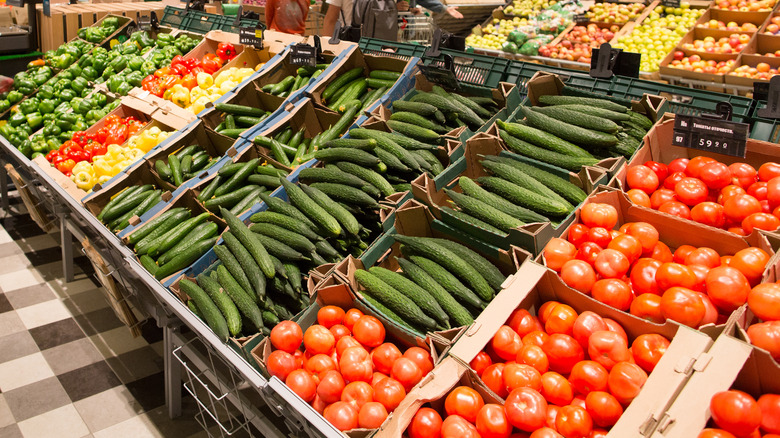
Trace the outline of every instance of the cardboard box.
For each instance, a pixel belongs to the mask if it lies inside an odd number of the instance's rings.
[[[603,169],[586,166],[577,174],[547,165],[503,150],[500,141],[497,137],[485,133],[481,133],[467,141],[465,154],[463,158],[451,166],[443,173],[432,179],[425,173],[412,182],[412,190],[415,198],[427,204],[435,217],[490,244],[508,250],[513,244],[534,254],[540,253],[551,238],[559,236],[575,218],[574,211],[561,220],[557,226],[550,222],[532,223],[512,230],[507,234],[497,234],[464,222],[441,210],[440,206],[450,206],[450,198],[442,191],[445,187],[460,193],[458,181],[461,176],[473,179],[490,174],[480,165],[483,156],[502,156],[515,159],[548,172],[565,179],[579,187],[588,195],[600,184],[605,184],[608,180],[606,173]]]

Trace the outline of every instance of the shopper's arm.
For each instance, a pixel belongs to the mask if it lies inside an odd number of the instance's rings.
[[[329,3],[327,12],[324,19],[323,30],[323,36],[332,36],[335,25],[338,20],[341,9],[340,7]]]
[[[268,0],[265,6],[265,22],[268,29],[276,30],[274,25],[273,26],[276,6],[275,3],[277,2],[274,0]]]
[[[443,12],[446,8],[439,0],[416,0],[416,5],[427,9],[435,13]]]

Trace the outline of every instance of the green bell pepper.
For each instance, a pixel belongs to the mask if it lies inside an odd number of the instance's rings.
[[[14,127],[17,127],[21,125],[26,122],[26,115],[20,112],[16,113],[12,114],[8,121],[9,124]]]
[[[57,114],[64,115],[70,110],[70,106],[69,102],[62,102],[55,108],[54,113]]]
[[[61,132],[61,128],[60,128],[55,124],[57,123],[47,123],[44,127],[42,131],[43,135],[47,137],[58,136]]]
[[[133,86],[127,82],[122,82],[117,89],[116,93],[120,95],[125,96],[133,89]]]
[[[79,59],[76,64],[80,67],[83,68],[92,64],[92,56],[84,56],[80,58]]]
[[[33,153],[32,144],[32,143],[29,139],[22,142],[18,146],[18,150],[24,155],[31,158]],[[8,139],[12,141],[12,143],[14,143],[10,138]]]
[[[157,36],[156,46],[160,47],[173,44],[175,39],[172,34],[166,33],[159,33]]]
[[[83,69],[82,73],[82,77],[86,78],[88,80],[92,80],[96,79],[99,75],[95,68],[91,67],[92,66],[88,66]]]
[[[85,117],[88,122],[93,122],[100,119],[100,111],[96,109],[92,109],[86,113]]]
[[[49,76],[44,74],[36,74],[32,79],[36,86],[39,86],[45,83],[49,78]]]
[[[34,88],[25,87],[21,87],[17,90],[21,93],[25,95],[29,95],[33,93],[34,92]]]
[[[130,44],[125,44],[123,45],[122,54],[125,55],[136,55],[140,53],[140,50],[137,44],[132,43]]]
[[[14,76],[14,82],[16,83],[22,80],[30,78],[28,73],[23,71],[24,72],[20,72],[15,75]]]
[[[147,76],[154,73],[155,72],[157,68],[156,64],[152,61],[144,61],[144,62],[141,67],[141,70],[144,76]]]
[[[117,92],[117,90],[122,83],[125,82],[124,76],[120,74],[119,74],[112,76],[107,82],[108,89],[112,92]]]
[[[164,48],[162,50],[166,58],[172,58],[178,55],[183,55],[182,51],[180,50],[179,46],[175,45],[173,46],[168,46]]]
[[[143,66],[145,61],[143,57],[139,56],[131,56],[128,60],[127,64],[127,68],[128,68],[134,71],[138,71],[142,69],[142,65]]]
[[[45,123],[49,122],[52,123],[56,123],[57,117],[58,116],[54,113],[47,113],[49,114],[44,114],[43,117]]]
[[[69,102],[74,98],[76,97],[76,92],[70,89],[64,89],[60,91],[59,98],[64,101]]]
[[[10,91],[7,97],[7,98],[11,104],[15,104],[22,100],[24,97],[24,95],[18,91],[14,90],[13,90],[11,91]]]
[[[95,95],[91,97],[91,98],[95,104],[96,107],[103,107],[106,105],[107,101],[107,96],[101,93],[96,93]]]
[[[90,110],[96,107],[94,103],[90,98],[85,98],[81,100],[81,101],[74,105],[73,101],[71,104],[76,112],[80,114],[86,114]]]
[[[16,134],[16,130],[13,126],[8,123],[7,123],[0,126],[0,134],[1,135],[7,139]]]
[[[38,107],[40,102],[37,98],[33,97],[27,99],[23,101],[19,104],[19,109],[23,114],[27,114],[32,113],[38,111]]]
[[[40,102],[40,103],[38,107],[39,112],[43,114],[53,113],[57,105],[57,101],[56,101],[52,99],[45,99]]]
[[[47,84],[43,84],[39,89],[38,92],[38,96],[44,99],[50,99],[54,97],[54,90],[52,86]]]
[[[37,88],[38,84],[31,79],[23,79],[15,83],[16,88],[30,88],[34,89]]]
[[[109,64],[109,65],[111,69],[115,72],[120,72],[124,70],[128,65],[128,61],[126,56],[122,55],[121,55],[117,57]]]
[[[106,55],[94,55],[92,62],[92,68],[94,68],[97,73],[96,77],[102,73],[106,68],[108,64],[108,60]]]
[[[144,78],[143,74],[139,71],[135,71],[130,73],[130,74],[126,76],[126,81],[131,85],[135,87],[140,87]]]
[[[48,152],[48,147],[45,141],[36,141],[31,143],[33,144],[31,145],[33,152],[45,153]]]
[[[77,93],[81,93],[84,89],[89,89],[89,84],[87,80],[83,77],[78,77],[71,82],[70,87],[71,89]]]
[[[89,128],[89,125],[83,120],[79,120],[78,122],[73,125],[72,130],[75,131],[84,131]]]
[[[2,99],[4,100],[0,100],[0,113],[3,113],[10,109],[11,105],[10,101],[7,99]]]
[[[26,115],[26,120],[29,126],[33,129],[35,129],[39,127],[43,124],[43,118],[41,113],[37,112],[33,112]]]

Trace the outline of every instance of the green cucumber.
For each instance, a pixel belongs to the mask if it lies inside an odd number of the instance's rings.
[[[261,312],[257,305],[247,292],[243,290],[224,265],[217,266],[217,274],[219,283],[223,289],[235,304],[241,314],[248,318],[258,331],[262,330],[264,326]]]
[[[159,226],[165,222],[172,216],[178,213],[185,213],[188,218],[189,212],[184,208],[179,207],[177,208],[173,208],[146,223],[139,226],[127,237],[127,242],[130,244],[134,244],[140,241]]]
[[[400,292],[379,279],[375,275],[363,270],[359,270],[355,272],[355,280],[366,290],[360,291],[365,295],[372,297],[412,325],[430,331],[434,330],[436,326],[436,321],[429,317],[410,299]]]
[[[177,244],[180,240],[201,223],[205,221],[210,217],[209,213],[205,212],[189,219],[160,237],[156,242],[152,243],[148,251],[150,256],[155,257],[167,251]]]
[[[206,187],[206,188],[202,190],[196,198],[199,202],[204,202],[212,198],[216,190],[221,184],[223,175],[216,174],[212,180]]]
[[[224,208],[220,208],[221,217],[227,222],[229,229],[243,246],[249,251],[253,258],[267,278],[273,278],[275,271],[272,262],[267,251],[254,233],[252,233],[246,225],[234,215]]]
[[[224,317],[231,335],[236,336],[240,333],[242,328],[241,317],[238,309],[230,297],[217,281],[204,274],[197,275],[198,285],[207,293]]]
[[[174,186],[178,187],[182,185],[183,179],[183,174],[182,172],[179,158],[174,155],[169,156],[168,164],[171,170],[171,176]]]
[[[380,280],[408,297],[426,314],[437,321],[441,325],[446,328],[449,328],[449,318],[437,301],[428,291],[402,275],[398,273],[379,266],[374,266],[367,271],[374,275]]]
[[[265,277],[252,256],[249,252],[238,240],[232,232],[226,231],[222,236],[225,244],[239,263],[243,271],[248,278],[254,292],[254,296],[260,301],[264,299],[266,295],[266,281]]]
[[[184,252],[173,258],[163,265],[159,267],[155,274],[155,278],[161,280],[189,266],[213,247],[217,240],[217,237],[204,240],[192,245]]]
[[[316,223],[326,232],[335,237],[342,234],[342,228],[338,221],[315,202],[298,186],[283,179],[281,181],[292,204],[310,219]]]
[[[135,252],[140,255],[146,254],[152,245],[156,244],[161,237],[181,223],[189,218],[191,213],[187,209],[183,209],[168,217],[165,221],[158,224],[152,229],[135,244]]]
[[[191,245],[199,241],[213,237],[218,234],[219,228],[217,224],[213,222],[208,221],[200,224],[192,230],[173,247],[158,258],[158,263],[161,265],[183,252]]]
[[[454,275],[442,266],[429,258],[413,255],[409,255],[408,259],[427,274],[438,284],[442,287],[455,299],[461,304],[468,306],[473,309],[484,309],[486,305],[473,291],[466,286]]]
[[[182,279],[179,283],[180,289],[195,302],[196,306],[203,316],[208,325],[222,341],[226,341],[230,335],[229,329],[226,321],[224,317],[213,301],[204,290],[190,280]]]
[[[170,167],[162,160],[155,160],[155,169],[159,176],[163,179],[167,181],[172,181],[172,173]]]
[[[353,235],[357,235],[360,230],[360,225],[354,215],[344,208],[325,193],[313,186],[309,186],[302,184],[301,188],[305,194],[328,214],[335,219],[348,234]]]
[[[531,126],[546,132],[550,133],[554,132],[557,137],[588,148],[604,148],[614,146],[617,142],[617,138],[612,134],[604,132],[588,129],[561,121],[527,107],[521,107],[520,110],[525,115],[526,119]]]
[[[445,189],[445,193],[457,206],[468,214],[476,217],[506,232],[513,229],[523,226],[523,222],[508,214],[475,197]]]
[[[216,245],[214,248],[214,252],[222,263],[241,287],[245,291],[252,296],[254,296],[252,287],[247,276],[243,270],[239,262],[227,247],[220,245]]]
[[[311,227],[304,222],[296,218],[275,212],[268,210],[253,214],[250,218],[253,223],[270,223],[301,235],[312,241],[320,240],[323,238],[313,231]]]
[[[246,166],[238,171],[220,186],[215,192],[215,196],[220,196],[224,194],[229,193],[232,191],[250,175],[254,171],[259,161],[258,157],[248,161]]]
[[[410,261],[402,258],[396,258],[402,270],[412,281],[425,290],[434,298],[456,326],[464,326],[473,323],[473,319],[468,310],[455,300],[451,294],[424,270]]]
[[[520,155],[531,158],[536,159],[545,163],[554,165],[570,171],[579,171],[582,166],[590,165],[591,166],[597,164],[598,160],[593,157],[574,157],[570,155],[559,153],[540,147],[534,145],[511,135],[503,129],[499,131],[501,139],[503,140],[509,149]]]
[[[530,143],[549,150],[574,157],[593,158],[588,152],[576,145],[547,132],[546,131],[522,124],[505,122],[497,119],[496,123],[501,129],[513,136]]]

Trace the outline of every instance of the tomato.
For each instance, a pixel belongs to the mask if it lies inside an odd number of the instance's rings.
[[[351,347],[357,347],[364,348],[360,343],[350,336],[345,336],[340,339],[336,345],[336,349],[337,355],[340,358],[345,350]]]
[[[729,390],[716,393],[711,399],[710,404],[710,409],[714,422],[721,428],[737,436],[744,436],[750,434],[760,426],[762,417],[761,410],[756,401],[748,394],[741,391],[733,390]]]
[[[536,330],[524,336],[522,341],[524,345],[527,344],[536,345],[541,347],[544,343],[549,337],[544,331],[540,330]]]
[[[677,184],[688,176],[683,172],[677,172],[668,176],[663,182],[663,188],[674,191]]]
[[[768,231],[773,231],[780,227],[780,219],[771,214],[762,212],[754,213],[746,217],[741,224],[746,234],[752,233],[754,228]]]
[[[433,361],[429,352],[419,347],[411,347],[404,352],[403,357],[407,358],[413,361],[422,371],[424,376],[433,369]]]
[[[570,260],[563,265],[560,272],[560,277],[568,286],[585,294],[590,294],[590,291],[597,279],[596,274],[592,266],[588,263],[586,261],[574,259],[575,260]]]
[[[669,174],[676,172],[684,172],[686,169],[690,160],[686,158],[678,158],[671,161],[667,166]]]
[[[561,407],[551,404],[548,399],[548,405],[546,423],[545,423],[548,428],[555,429],[555,421],[557,414]]]
[[[487,367],[484,371],[481,377],[485,385],[499,396],[505,398],[509,394],[503,381],[503,371],[506,366],[506,363],[496,363]]]
[[[705,315],[706,308],[696,292],[686,288],[674,286],[666,290],[662,296],[661,301],[661,311],[664,317],[694,328],[698,327]]]
[[[685,173],[690,176],[695,178],[699,178],[702,170],[708,164],[717,162],[716,160],[710,157],[704,156],[697,156],[690,159],[686,166]]]
[[[609,230],[603,227],[594,227],[588,230],[588,241],[598,245],[599,247],[604,248],[607,246],[612,239],[612,236]]]
[[[766,193],[764,199],[768,200],[772,206],[777,206],[780,202],[780,177],[774,177],[767,182],[765,187],[766,189]],[[749,193],[761,200],[757,194]]]
[[[650,257],[663,263],[670,262],[674,259],[671,251],[667,245],[659,240],[654,247]]]
[[[780,176],[780,164],[776,162],[765,162],[759,167],[758,172],[758,178],[762,181],[768,181],[776,177]]]
[[[545,330],[548,334],[561,333],[571,335],[573,326],[578,316],[577,312],[572,307],[565,304],[558,303],[554,303],[550,308],[548,315],[545,319],[544,325]],[[590,265],[580,261],[574,261],[579,262],[590,268]],[[594,282],[595,280],[595,273],[594,275]]]
[[[479,438],[479,434],[476,428],[473,424],[462,417],[457,415],[450,415],[442,422],[441,434],[442,438]]]
[[[762,181],[751,184],[747,189],[746,192],[760,201],[767,200],[768,194],[768,183]],[[780,180],[776,181],[780,182]]]
[[[643,164],[655,172],[659,181],[663,181],[668,175],[669,171],[666,165],[662,163],[654,161],[648,161]]]
[[[607,389],[609,372],[599,363],[591,360],[586,360],[578,363],[574,366],[568,379],[576,393],[586,395],[592,391],[602,391]]]
[[[780,360],[780,321],[772,321],[754,324],[748,327],[747,333],[751,343],[757,347],[768,351],[771,356],[776,360]]]
[[[357,321],[363,314],[359,309],[353,308],[347,311],[343,319],[342,324],[347,327],[351,332],[354,325]]]
[[[382,373],[378,372],[375,371],[372,375],[371,386],[374,387],[380,382],[385,379],[389,378],[390,377]]]
[[[690,211],[691,219],[699,223],[719,228],[725,227],[725,211],[723,206],[714,202],[703,202],[696,205]]]
[[[627,311],[630,309],[630,305],[634,297],[630,287],[625,281],[612,278],[597,281],[594,285],[591,292],[593,298],[603,303],[620,310]]]
[[[296,323],[291,321],[281,321],[271,330],[270,337],[271,343],[275,349],[284,351],[288,353],[293,353],[300,345],[303,339],[303,333],[300,326]]]
[[[607,438],[608,432],[607,430],[596,428],[594,428],[588,438]]]
[[[631,352],[628,348],[627,341],[622,337],[616,333],[606,330],[597,332],[590,337],[588,347],[588,354],[591,360],[598,362],[608,370],[612,369],[616,363],[631,360]]]
[[[393,364],[398,358],[402,357],[402,354],[398,347],[391,343],[385,343],[375,348],[371,353],[372,361],[375,370],[385,374],[390,374]]]
[[[695,178],[687,177],[681,180],[676,184],[674,189],[679,201],[689,206],[693,206],[706,200],[708,193],[708,188],[706,184],[699,179]]]
[[[452,390],[446,397],[444,406],[445,410],[448,415],[458,415],[473,423],[476,419],[478,411],[485,405],[481,395],[477,391],[472,388],[464,386],[459,386]]]
[[[541,379],[541,374],[536,369],[529,365],[513,363],[505,364],[502,375],[503,381],[508,391],[511,391],[516,388],[521,387],[529,387],[540,391],[542,386]]]
[[[510,326],[518,335],[522,337],[535,330],[541,330],[544,328],[536,316],[532,315],[525,309],[519,308],[512,312],[506,324],[506,325]]]
[[[713,324],[717,323],[720,315],[716,306],[712,302],[708,295],[702,292],[696,292],[705,308],[705,315],[702,319],[699,325]]]
[[[629,309],[629,313],[639,318],[655,323],[662,324],[665,320],[665,319],[661,311],[661,297],[662,296],[650,293],[646,293],[638,296],[632,301]]]
[[[658,209],[658,211],[678,217],[685,219],[690,219],[690,210],[687,205],[681,202],[677,201],[672,201],[662,204]]]
[[[325,408],[323,417],[339,430],[344,431],[353,429],[358,426],[358,411],[352,404],[342,401],[338,401]]]
[[[335,337],[327,328],[321,325],[313,325],[305,331],[303,338],[304,345],[307,351],[312,354],[329,354],[335,345]]]
[[[568,261],[574,258],[576,251],[576,247],[566,240],[559,238],[552,238],[545,247],[543,255],[544,255],[544,260],[547,266],[556,271],[560,271],[561,267]]]
[[[568,241],[578,248],[580,245],[588,240],[588,234],[589,228],[582,224],[573,224],[569,230],[567,238]]]
[[[541,393],[548,402],[558,406],[564,406],[570,403],[574,396],[573,388],[570,382],[565,377],[558,373],[550,371],[545,373],[541,376]]]
[[[341,374],[338,371],[332,370],[326,372],[320,377],[320,381],[316,390],[317,396],[324,402],[328,404],[341,400],[341,395],[346,385],[346,384]]]
[[[774,283],[765,283],[756,285],[749,293],[747,301],[750,309],[756,316],[765,321],[773,321],[780,320],[780,284]]]
[[[299,350],[297,350],[293,352],[293,356],[295,360],[296,366],[296,368],[303,368],[304,362],[304,361],[307,357],[311,357],[309,353],[305,354]]]
[[[498,404],[485,404],[480,410],[477,415],[476,422],[476,428],[482,438],[508,438],[512,432],[512,426],[509,422],[503,406]]]
[[[745,193],[746,194],[736,194],[724,200],[723,204],[725,211],[726,219],[741,224],[744,219],[754,213],[758,213],[762,211],[759,201],[755,198]]]
[[[441,434],[442,418],[436,411],[430,408],[425,407],[418,410],[412,419],[406,431],[409,438],[439,438]]]
[[[607,326],[602,317],[594,312],[590,311],[585,311],[580,314],[575,321],[572,331],[572,335],[583,349],[587,349],[590,336],[597,331],[607,330]]]
[[[758,180],[758,176],[755,168],[746,163],[734,163],[728,166],[732,176],[733,184],[743,187],[747,187]]]
[[[738,185],[730,185],[725,187],[721,190],[717,199],[718,203],[722,204],[728,199],[736,195],[741,194],[746,194],[746,190]]]
[[[701,180],[709,189],[718,190],[732,183],[732,176],[729,167],[722,163],[718,162],[712,162],[702,166],[699,177]]]
[[[538,429],[529,435],[528,438],[562,438],[563,436],[559,434],[556,430],[550,427],[544,427],[539,429]],[[518,437],[521,438],[523,437]]]
[[[657,174],[649,167],[642,165],[636,165],[628,168],[626,172],[626,181],[630,189],[639,189],[651,195],[659,186],[659,179]]]
[[[636,237],[626,234],[622,234],[612,239],[607,246],[608,249],[613,249],[619,251],[625,255],[630,263],[632,263],[638,259],[639,259],[643,252],[643,248],[641,242]]]
[[[661,205],[665,204],[666,202],[677,201],[677,196],[673,189],[668,189],[664,188],[660,189],[655,192],[650,196],[651,208],[655,209],[659,209]]]
[[[317,321],[320,325],[330,328],[337,324],[341,324],[344,320],[345,315],[345,311],[339,307],[331,305],[328,305],[321,308],[317,313]]]
[[[519,350],[522,346],[522,341],[520,337],[511,327],[505,325],[500,327],[491,340],[491,345],[496,354],[501,358],[507,361],[515,359]]]
[[[656,280],[656,273],[658,269],[662,264],[660,261],[649,258],[641,258],[636,262],[631,270],[630,275],[631,285],[635,294],[639,295],[647,293],[660,295],[662,292],[658,286]]]
[[[302,399],[307,402],[311,402],[315,398],[317,386],[312,376],[308,371],[302,369],[298,369],[290,372],[285,380],[285,384]]]
[[[734,435],[726,431],[719,429],[708,428],[703,430],[696,438],[736,438]]]
[[[673,260],[675,263],[684,264],[685,260],[690,253],[696,249],[696,247],[689,245],[685,244],[679,246],[674,253]]]
[[[631,189],[626,192],[626,195],[632,203],[642,207],[651,208],[651,204],[650,197],[647,193],[641,190],[637,189]]]
[[[352,403],[359,410],[366,403],[373,401],[374,394],[374,390],[369,383],[362,381],[355,381],[346,385],[341,395],[341,401]]]
[[[515,427],[523,431],[531,432],[544,426],[546,421],[547,409],[547,403],[543,396],[537,391],[533,389],[522,387],[514,390],[506,397],[505,404],[505,409],[509,422]]]
[[[318,396],[320,395],[315,395],[315,397],[311,404],[312,408],[316,411],[321,415],[325,414],[324,413],[324,409],[328,406],[328,403],[326,403]]]
[[[557,431],[567,438],[587,438],[592,431],[593,423],[591,416],[584,408],[577,406],[569,405],[561,407],[556,418],[556,427]]]
[[[694,265],[700,265],[709,268],[713,268],[719,266],[721,262],[719,253],[712,248],[704,247],[700,247],[688,253],[685,259],[684,264],[689,266]]]
[[[345,326],[340,324],[337,324],[330,327],[329,329],[334,336],[336,343],[343,337],[351,335],[351,331]]]
[[[608,330],[614,332],[618,334],[622,337],[627,340],[628,338],[625,331],[621,325],[616,321],[612,319],[608,318],[603,318]]]
[[[517,363],[531,366],[540,373],[545,373],[549,368],[549,361],[545,353],[539,346],[529,344],[525,344],[518,353],[516,360]]]
[[[271,352],[266,361],[266,368],[271,376],[275,376],[284,381],[292,371],[298,368],[296,361],[293,355],[281,350],[276,350]]]
[[[391,413],[401,402],[406,396],[406,392],[402,384],[393,378],[386,378],[381,380],[373,386],[374,392],[374,400],[382,404]]]
[[[658,286],[661,291],[664,291],[672,287],[677,286],[688,288],[693,288],[697,282],[696,276],[689,266],[678,263],[664,263],[656,270],[656,281]]]
[[[326,372],[332,370],[336,370],[336,364],[330,356],[322,354],[317,354],[308,359],[305,364],[304,368],[311,373],[316,376],[320,376]]]
[[[589,227],[602,227],[608,229],[612,229],[616,225],[618,217],[617,211],[615,207],[609,204],[589,203],[582,207],[580,218],[582,222]]]
[[[584,352],[582,348],[571,336],[564,334],[551,334],[541,347],[547,356],[551,370],[563,374],[568,374],[576,363],[584,359]]]
[[[755,285],[759,283],[770,257],[764,250],[756,247],[751,247],[738,251],[731,259],[729,266],[738,270],[747,278],[751,285]]]
[[[656,245],[659,240],[659,231],[652,225],[645,222],[633,222],[628,224],[626,231],[627,234],[637,239],[640,243],[642,250],[642,255],[645,256],[651,254]]]
[[[750,291],[750,285],[746,277],[738,270],[730,266],[720,266],[709,271],[706,278],[706,287],[707,293],[713,303],[718,309],[727,314],[746,303],[748,295]]]
[[[592,391],[586,397],[586,408],[594,423],[599,426],[607,428],[613,426],[623,413],[623,408],[615,397],[607,392],[601,391]]]
[[[388,415],[386,408],[381,403],[375,402],[366,402],[360,409],[358,415],[358,425],[360,428],[373,429],[380,427],[384,422]]]
[[[385,338],[385,329],[382,323],[375,317],[368,315],[363,315],[355,323],[352,330],[353,336],[356,340],[366,347],[371,348],[376,347],[383,343]]]
[[[609,377],[607,380],[607,384],[609,391],[617,400],[621,405],[626,406],[638,395],[647,380],[647,373],[636,364],[629,362],[621,362],[616,364],[609,373]]]
[[[397,359],[393,365],[390,377],[401,383],[406,391],[409,392],[422,378],[424,374],[418,365],[411,359],[402,356],[401,358]]]
[[[621,278],[627,273],[630,266],[630,261],[622,252],[612,249],[603,249],[596,258],[594,265],[596,272],[600,274],[603,278]]]
[[[361,381],[370,382],[373,375],[373,364],[369,353],[362,347],[348,347],[342,354],[339,360],[339,368],[344,378],[348,382]]]
[[[780,394],[764,394],[759,398],[757,402],[762,414],[761,429],[764,431],[769,433],[780,434]]]
[[[602,251],[602,247],[595,243],[591,242],[585,242],[579,248],[575,256],[576,259],[584,261],[593,266],[598,255]]]
[[[632,344],[631,349],[634,360],[638,365],[648,373],[651,373],[658,362],[666,351],[670,343],[666,338],[658,334],[644,334],[637,337]]]

